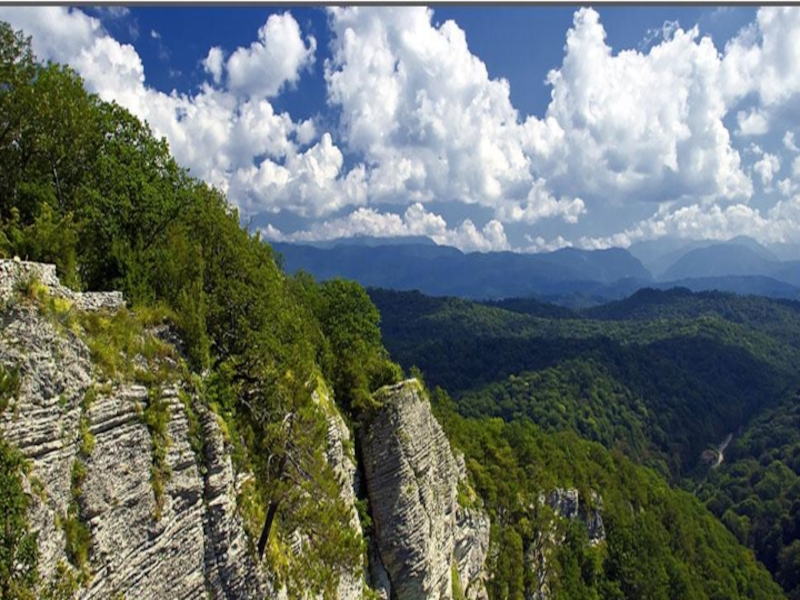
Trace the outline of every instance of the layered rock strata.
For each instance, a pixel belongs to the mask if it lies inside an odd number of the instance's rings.
[[[203,430],[204,451],[198,456],[190,447],[187,414],[174,383],[151,389],[130,383],[98,381],[87,347],[78,335],[41,315],[34,304],[14,301],[15,291],[33,276],[50,294],[71,300],[78,310],[109,310],[123,305],[120,294],[79,294],[59,285],[53,265],[0,260],[0,297],[7,304],[0,323],[0,361],[6,369],[19,369],[20,391],[0,417],[0,428],[5,439],[20,449],[32,466],[28,477],[31,493],[30,525],[38,533],[39,571],[43,582],[51,581],[67,557],[64,524],[71,503],[78,503],[77,517],[90,534],[88,581],[77,593],[80,598],[195,599],[261,598],[272,595],[263,573],[254,562],[236,505],[236,476],[215,415],[195,402]],[[161,497],[157,499],[151,482],[153,465],[152,436],[141,415],[156,395],[167,410],[165,470],[168,474]],[[85,472],[78,488],[72,475],[79,464]]]
[[[458,576],[460,586],[471,599],[486,595],[482,580],[484,563],[489,541],[489,519],[483,512],[459,506],[458,486],[463,474],[441,427],[436,420],[418,382],[410,380],[383,389],[375,397],[380,406],[364,426],[360,439],[368,497],[375,526],[375,547],[373,551],[373,585],[387,597],[399,600],[435,598],[445,600],[453,598],[453,577]]]

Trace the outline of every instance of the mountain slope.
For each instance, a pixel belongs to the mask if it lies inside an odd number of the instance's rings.
[[[791,599],[800,598],[800,463],[800,392],[796,389],[786,395],[780,404],[762,414],[741,433],[737,435],[727,450],[722,465],[711,473],[701,492],[701,496],[712,510],[742,542],[755,550],[756,557],[772,571]]]
[[[798,535],[794,524],[794,476],[779,475],[782,484],[776,487],[773,475],[795,467],[788,424],[797,402],[780,400],[797,382],[797,365],[800,361],[800,314],[797,303],[716,292],[693,293],[683,288],[664,291],[647,289],[621,301],[582,311],[564,312],[521,300],[483,305],[452,298],[430,298],[417,293],[370,290],[371,297],[381,311],[385,344],[403,366],[417,365],[432,385],[442,385],[453,392],[455,400],[445,402],[456,432],[453,438],[485,468],[497,468],[503,481],[513,481],[508,456],[529,444],[541,449],[541,435],[570,435],[570,467],[537,470],[544,477],[563,469],[566,477],[575,475],[577,437],[601,443],[606,449],[655,468],[663,477],[690,490],[707,478],[702,490],[710,508],[740,540],[756,550],[787,591],[794,590],[793,568]],[[501,449],[497,449],[499,428],[515,428],[528,421],[537,424],[536,441],[523,442],[519,432]],[[734,436],[721,468],[713,469],[720,444]],[[516,497],[517,490],[489,490],[487,498]],[[531,465],[549,458],[524,456],[519,465]],[[576,597],[589,597],[585,587],[577,587]],[[759,441],[742,451],[744,440]]]

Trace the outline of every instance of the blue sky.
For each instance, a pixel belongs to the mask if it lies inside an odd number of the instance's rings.
[[[441,6],[433,7],[210,7],[0,8],[0,17],[33,36],[34,50],[41,57],[71,64],[104,99],[118,101],[168,139],[175,157],[194,174],[222,188],[244,216],[269,239],[303,241],[362,235],[387,236],[420,235],[467,250],[541,251],[566,246],[598,248],[668,237],[726,239],[743,233],[764,242],[800,242],[800,90],[800,9],[795,7],[569,6]]]

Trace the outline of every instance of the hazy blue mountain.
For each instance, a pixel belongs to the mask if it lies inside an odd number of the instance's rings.
[[[672,264],[676,260],[693,249],[709,245],[714,242],[705,240],[695,241],[669,237],[652,240],[647,240],[634,243],[627,250],[643,264],[653,275],[657,276]]]
[[[695,278],[663,282],[659,282],[653,286],[659,289],[668,289],[674,287],[683,287],[695,292],[713,290],[733,292],[743,295],[759,295],[773,298],[800,299],[800,287],[766,276],[754,275],[752,276],[734,276]]]
[[[645,283],[635,280],[622,280],[609,284],[604,284],[593,282],[582,282],[582,286],[574,285],[572,290],[564,289],[554,293],[537,295],[539,300],[555,304],[572,309],[583,309],[597,306],[612,301],[624,298],[643,288],[651,288],[661,290],[667,290],[678,287],[687,289],[695,292],[714,291],[732,292],[741,295],[757,295],[777,299],[800,300],[800,286],[790,284],[770,277],[757,275],[753,276],[734,276],[693,278],[678,280]]]
[[[598,285],[606,285],[623,279],[632,281],[631,289],[637,289],[653,279],[640,262],[623,249],[589,251],[569,248],[542,254],[524,254],[505,252],[465,254],[454,248],[427,244],[385,245],[380,246],[338,245],[328,248],[276,243],[272,246],[283,256],[284,267],[291,272],[303,269],[322,280],[338,276],[355,280],[366,286],[405,290],[417,289],[431,295],[450,295],[484,299],[580,292]]]
[[[773,278],[777,279],[797,287],[800,287],[800,260],[794,260],[792,261],[783,261],[776,264],[771,274]]]
[[[738,236],[724,242],[716,240],[683,240],[676,238],[664,238],[639,242],[631,245],[628,249],[631,254],[640,260],[647,269],[658,279],[665,279],[669,277],[666,272],[675,264],[685,256],[693,251],[714,246],[723,246],[727,247],[733,245],[746,248],[767,261],[779,261],[779,257],[771,250],[748,236]],[[741,275],[747,273],[734,273]]]
[[[794,285],[800,284],[800,261],[779,261],[771,251],[755,243],[743,243],[737,239],[733,241],[692,250],[680,258],[658,278],[663,281],[671,281],[696,278],[740,276],[765,276]]]
[[[734,275],[762,275],[772,270],[776,261],[766,259],[747,246],[735,244],[718,244],[692,250],[681,257],[659,277],[663,280],[674,280],[701,277],[716,277]]]
[[[724,243],[726,245],[736,245],[743,246],[748,248],[764,259],[770,261],[776,261],[780,260],[773,251],[748,236],[741,235],[733,238]]]
[[[779,260],[790,261],[795,261],[800,260],[800,244],[792,243],[775,243],[768,245],[769,250],[775,254]]]

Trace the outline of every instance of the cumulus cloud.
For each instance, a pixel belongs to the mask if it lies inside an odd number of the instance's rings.
[[[739,129],[738,134],[745,136],[758,136],[766,134],[769,130],[769,123],[768,116],[763,112],[757,109],[753,109],[749,111],[739,111],[737,114],[737,121]]]
[[[800,186],[794,183],[791,179],[787,177],[777,182],[777,186],[778,192],[784,197],[789,197],[799,192],[800,190]]]
[[[549,252],[573,246],[572,242],[559,235],[550,240],[547,240],[541,236],[534,237],[526,233],[525,238],[529,245],[523,249],[524,252],[533,253]]]
[[[566,54],[561,67],[549,73],[547,80],[552,87],[552,100],[546,113],[551,122],[543,125],[531,118],[532,141],[543,147],[551,147],[548,156],[536,156],[535,164],[551,174],[547,179],[557,187],[577,195],[599,198],[666,200],[679,198],[713,196],[723,200],[745,199],[752,193],[752,186],[741,166],[740,156],[731,146],[729,134],[723,123],[726,107],[719,85],[720,58],[710,38],[700,38],[697,28],[686,31],[675,27],[661,43],[644,52],[625,50],[615,54],[606,42],[606,34],[596,11],[582,8],[575,13],[573,28],[567,33]],[[558,140],[555,144],[540,140],[545,135]]]
[[[429,211],[420,203],[414,203],[401,215],[389,212],[380,212],[372,207],[358,208],[347,216],[322,222],[315,223],[307,230],[286,234],[269,224],[262,231],[266,238],[275,241],[290,241],[295,242],[329,240],[362,236],[379,237],[427,236],[440,245],[454,246],[466,252],[477,251],[484,252],[510,249],[502,223],[496,220],[490,220],[480,229],[468,218],[456,227],[450,229],[443,217]]]
[[[776,154],[764,153],[760,160],[753,164],[753,171],[759,175],[763,188],[767,191],[771,190],[771,185],[773,178],[780,170],[780,159]]]
[[[422,7],[357,7],[330,9],[333,32],[332,57],[324,64],[329,103],[341,109],[342,136],[350,149],[363,155],[369,167],[369,191],[371,200],[424,202],[434,199],[493,207],[499,220],[534,222],[541,218],[559,216],[571,222],[584,213],[580,198],[558,197],[548,190],[545,179],[534,174],[530,159],[523,147],[523,129],[511,101],[508,80],[490,78],[484,63],[469,50],[465,34],[453,20],[437,26],[432,23],[432,11]]]
[[[557,217],[571,224],[606,202],[685,200],[747,201],[753,193],[752,182],[723,122],[730,108],[721,85],[722,59],[709,37],[701,37],[697,28],[685,31],[673,22],[661,29],[659,42],[644,52],[629,50],[613,53],[597,12],[588,8],[577,11],[567,39],[563,64],[548,75],[552,101],[542,119],[532,115],[522,120],[511,102],[508,81],[490,78],[484,62],[470,52],[464,32],[451,20],[435,26],[429,9],[357,7],[331,10],[333,31],[332,56],[325,64],[329,103],[341,109],[342,139],[349,149],[363,155],[368,166],[369,200],[426,202],[432,199],[475,203],[492,208],[498,221],[531,223]],[[752,136],[768,128],[768,114],[741,111],[741,131]]]
[[[753,92],[757,94],[762,105],[769,108],[794,99],[800,91],[800,12],[797,7],[764,7],[759,10],[755,21],[726,45],[721,81],[729,103]]]
[[[166,136],[177,162],[191,169],[192,174],[212,183],[230,195],[229,199],[249,212],[291,210],[303,215],[326,215],[350,203],[358,205],[365,203],[364,167],[355,166],[348,174],[342,173],[342,154],[328,134],[318,138],[313,121],[295,122],[288,113],[277,113],[266,97],[297,81],[301,70],[312,63],[316,42],[310,37],[305,40],[291,14],[272,15],[258,32],[258,40],[249,47],[236,49],[225,64],[222,48],[211,48],[201,65],[219,85],[227,68],[229,86],[215,88],[205,82],[195,93],[163,93],[146,85],[143,63],[133,46],[117,42],[102,27],[99,21],[76,9],[61,7],[2,7],[0,17],[33,36],[33,50],[41,58],[70,64],[84,79],[88,88],[107,101],[115,100],[137,116],[148,121],[156,134]]]
[[[498,218],[505,222],[523,222],[529,224],[533,224],[543,219],[559,216],[567,223],[577,223],[580,217],[588,212],[584,203],[580,198],[565,198],[557,199],[547,190],[543,180],[538,180],[532,186],[524,202],[508,202],[504,200],[499,201],[497,209]]]
[[[220,83],[222,78],[224,63],[224,53],[220,47],[212,47],[209,51],[206,57],[202,62],[202,64],[206,72],[210,74],[216,84]]]
[[[227,60],[228,84],[233,91],[247,94],[252,97],[272,97],[278,94],[285,85],[295,85],[299,79],[301,70],[313,64],[316,47],[316,39],[309,35],[304,42],[298,23],[287,11],[283,15],[272,14],[258,32],[258,40],[253,42],[249,48],[239,47]]]
[[[792,153],[796,153],[800,152],[800,150],[795,143],[795,137],[793,132],[787,131],[784,135],[782,140],[784,147]]]
[[[606,237],[581,237],[576,245],[590,250],[616,246],[627,247],[636,241],[666,237],[674,237],[684,239],[707,239],[724,241],[740,235],[750,236],[764,243],[781,242],[800,243],[800,231],[797,226],[800,221],[800,194],[781,201],[765,212],[745,204],[732,204],[724,207],[714,204],[694,204],[673,209],[668,203],[661,206],[655,214],[618,234]]]

